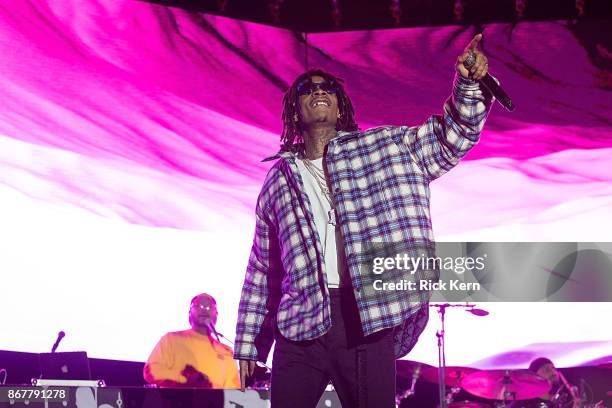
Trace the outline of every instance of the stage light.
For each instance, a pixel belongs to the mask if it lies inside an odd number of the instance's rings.
[[[280,9],[283,2],[283,0],[270,0],[268,4],[268,8],[271,15],[274,24],[279,24],[280,22]]]
[[[521,19],[524,17],[526,8],[527,8],[527,0],[515,0],[515,7],[516,15],[517,19]]]
[[[338,0],[332,0],[332,20],[333,18],[335,28],[337,29],[340,27],[342,20],[342,16]]]
[[[463,0],[455,0],[453,8],[453,20],[456,22],[461,22],[463,19],[464,12],[465,8],[464,7]]]
[[[220,13],[224,13],[225,12],[228,1],[229,0],[217,0],[217,3],[218,9]]]
[[[392,0],[391,3],[390,10],[396,26],[399,26],[401,22],[402,9],[401,8],[400,0]]]
[[[577,10],[577,17],[584,17],[585,13],[584,6],[585,8],[585,1],[583,0],[576,0],[575,2],[575,6]]]

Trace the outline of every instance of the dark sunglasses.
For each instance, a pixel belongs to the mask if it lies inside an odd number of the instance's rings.
[[[333,81],[323,80],[325,81],[315,83],[308,79],[297,85],[297,92],[299,96],[312,94],[317,88],[329,94],[336,94],[339,90],[338,85]]]

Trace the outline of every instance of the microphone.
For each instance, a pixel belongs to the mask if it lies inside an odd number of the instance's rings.
[[[55,353],[61,340],[62,340],[65,335],[65,333],[64,331],[60,331],[55,342],[52,347],[51,352],[51,353]]]
[[[499,103],[510,112],[514,111],[516,108],[511,99],[496,81],[488,72],[482,79],[478,80],[479,83],[496,98]],[[476,58],[474,56],[471,52],[463,63],[464,67],[469,70],[476,62]]]
[[[467,310],[467,311],[476,316],[482,317],[485,316],[489,315],[489,312],[483,309],[474,308]]]
[[[209,321],[206,324],[206,326],[212,338],[214,334],[214,336],[218,342],[221,342],[219,333],[217,332],[214,325]]]

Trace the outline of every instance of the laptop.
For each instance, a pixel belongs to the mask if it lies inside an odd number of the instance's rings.
[[[91,380],[91,376],[88,356],[86,352],[69,352],[39,353],[39,361],[41,376],[40,378],[45,379],[85,380]]]

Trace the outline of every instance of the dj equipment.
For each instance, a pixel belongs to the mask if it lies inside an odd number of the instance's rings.
[[[0,407],[49,408],[202,408],[270,408],[270,390],[217,390],[190,388],[175,389],[171,388],[139,387],[106,387],[93,384],[77,386],[0,386]],[[329,389],[324,392],[317,406],[321,408],[341,408],[340,402],[335,392]]]
[[[89,360],[86,352],[54,352],[52,353],[40,353],[39,358],[40,370],[41,374],[40,378],[49,379],[78,380],[91,380]]]

